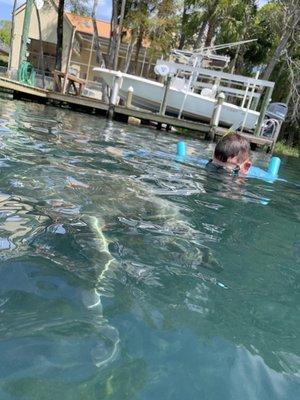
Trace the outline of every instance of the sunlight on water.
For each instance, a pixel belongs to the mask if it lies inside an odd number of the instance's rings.
[[[300,217],[299,200],[299,160],[284,158],[280,175],[288,181],[271,184],[257,180],[245,180],[215,175],[192,164],[181,164],[169,158],[128,156],[119,157],[111,153],[110,148],[132,152],[142,149],[174,153],[178,137],[148,129],[107,122],[102,118],[36,104],[0,101],[0,348],[0,400],[35,399],[185,399],[250,399],[296,399],[300,397],[299,304]],[[202,158],[209,158],[213,148],[211,144],[186,140]],[[253,156],[256,166],[267,167],[267,155],[256,152]]]

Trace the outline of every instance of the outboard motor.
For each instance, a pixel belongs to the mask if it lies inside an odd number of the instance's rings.
[[[282,122],[285,120],[287,115],[288,109],[287,105],[285,103],[273,102],[275,103],[270,103],[268,107],[266,112],[266,116],[270,118],[276,119]]]
[[[270,104],[269,105],[266,112],[266,118],[262,127],[262,135],[268,137],[273,138],[278,135],[282,122],[285,120],[287,115],[288,109],[287,105],[284,103],[275,102]]]

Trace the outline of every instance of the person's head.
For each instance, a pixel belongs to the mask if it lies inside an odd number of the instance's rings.
[[[235,169],[243,174],[247,174],[248,171],[252,164],[250,158],[250,145],[248,141],[242,136],[236,133],[231,133],[233,134],[228,134],[221,138],[217,144],[214,151],[214,162],[230,169]]]

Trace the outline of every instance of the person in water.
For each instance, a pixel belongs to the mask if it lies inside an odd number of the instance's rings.
[[[228,134],[221,138],[217,144],[214,151],[213,157],[208,163],[206,167],[211,170],[223,171],[227,171],[234,175],[246,175],[250,168],[252,164],[250,157],[250,145],[247,139],[237,133],[231,133],[233,134]]]
[[[237,133],[229,133],[221,138],[217,144],[214,151],[213,158],[207,163],[206,168],[212,171],[224,172],[227,171],[234,175],[242,176],[247,174],[252,164],[250,157],[250,145],[247,139]],[[118,157],[124,157],[125,153],[124,150],[112,147],[108,147],[106,150],[110,155]],[[192,147],[188,151],[188,155],[195,156],[196,151]],[[135,155],[139,156],[138,151]]]

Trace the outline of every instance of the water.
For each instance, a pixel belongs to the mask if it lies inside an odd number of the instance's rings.
[[[134,151],[141,148],[174,152],[178,137],[143,128],[111,123],[99,117],[29,103],[0,101],[0,199],[1,203],[0,216],[0,400],[67,399],[77,400],[110,399],[186,399],[244,399],[296,399],[300,398],[299,297],[300,220],[299,196],[299,160],[285,157],[280,173],[288,182],[267,183],[257,180],[242,180],[213,175],[193,165],[182,165],[171,160],[158,158],[124,158],[111,155],[110,148]],[[187,144],[207,159],[213,150],[210,144],[187,140]],[[263,153],[255,153],[255,165],[266,166],[267,158]]]

